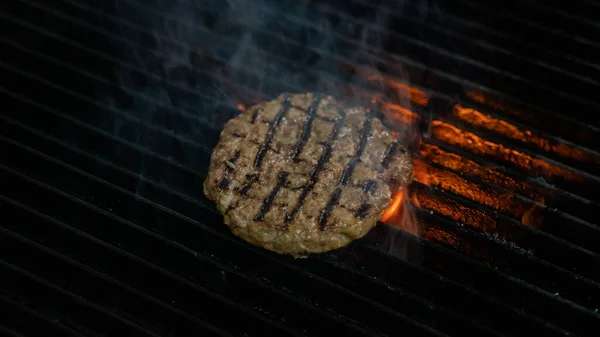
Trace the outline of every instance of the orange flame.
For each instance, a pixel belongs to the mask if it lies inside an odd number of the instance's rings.
[[[386,223],[390,221],[395,215],[399,213],[401,206],[403,203],[405,199],[405,193],[404,189],[401,189],[393,194],[392,196],[392,200],[390,204],[380,219],[380,221]]]
[[[415,212],[408,199],[408,192],[406,188],[403,188],[393,193],[390,204],[380,219],[380,221],[385,223],[390,226],[397,228],[416,236],[420,236],[420,227],[415,215]]]
[[[414,180],[424,185],[440,189],[492,208],[529,226],[540,227],[542,219],[540,211],[545,201],[529,184],[515,180],[493,169],[485,167],[456,154],[444,151],[439,146],[421,142],[418,154],[422,159],[413,159]],[[470,227],[489,233],[496,233],[496,217],[489,213],[476,207],[468,206],[451,198],[434,194],[430,190],[417,187],[416,191],[408,187],[393,192],[391,202],[381,216],[380,221],[415,235],[419,235],[420,227],[412,207],[416,207],[435,212]],[[455,145],[476,155],[483,155],[510,162],[530,170],[535,170],[541,175],[558,176],[574,180],[582,178],[574,172],[485,139],[443,121],[435,120],[431,122],[432,137],[451,145]],[[464,106],[456,105],[453,112],[455,116],[470,124],[491,130],[511,139],[528,142],[548,151],[573,158],[580,158],[578,152],[552,144],[547,140],[534,136],[530,130],[521,130],[514,125]],[[399,122],[396,126],[400,128],[414,126],[420,118],[418,114],[401,105],[382,101],[380,97],[371,97],[371,103],[382,103],[384,114],[391,120]],[[409,95],[412,102],[422,105],[428,105],[427,96],[424,92],[390,80],[383,80],[397,87],[400,92]],[[459,241],[458,237],[449,237],[450,233],[427,228],[423,235],[427,237],[435,236],[439,240],[452,244]],[[514,191],[531,199],[526,201],[510,193],[486,186],[464,179],[463,173],[486,183],[499,186],[509,191]],[[404,133],[391,131],[395,138],[405,137]],[[242,102],[235,107],[241,112],[247,108]],[[437,165],[445,166],[453,171],[441,169]]]

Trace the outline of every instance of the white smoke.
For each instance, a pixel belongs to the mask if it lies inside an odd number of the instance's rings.
[[[403,1],[376,9],[348,15],[333,7],[336,1],[278,0],[117,0],[115,14],[107,16],[114,28],[115,42],[124,60],[117,70],[116,75],[124,89],[130,94],[120,108],[144,122],[158,126],[182,139],[188,140],[190,145],[183,149],[172,149],[176,145],[157,142],[155,138],[138,129],[140,145],[159,152],[180,154],[175,159],[194,169],[200,170],[206,167],[207,156],[196,156],[205,147],[212,147],[223,124],[237,113],[236,106],[240,104],[247,106],[261,100],[273,98],[282,92],[320,91],[352,102],[364,100],[367,89],[376,96],[386,99],[385,84],[379,70],[379,61],[374,52],[383,48],[388,38],[387,27],[391,20],[391,13],[399,14],[403,9]],[[401,72],[401,64],[395,64],[396,74],[405,83],[409,83],[408,75]],[[115,133],[133,132],[115,120]],[[393,128],[402,129],[393,119],[383,115],[385,121]],[[432,6],[422,1],[420,12],[425,16]],[[410,107],[408,98],[396,98],[397,104]],[[389,242],[391,249],[398,253],[398,242]],[[362,0],[353,0],[357,3],[370,4]],[[405,127],[400,132],[409,134]],[[367,80],[365,74],[371,75],[371,80]]]

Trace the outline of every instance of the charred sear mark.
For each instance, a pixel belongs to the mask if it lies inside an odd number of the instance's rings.
[[[358,157],[352,157],[346,166],[338,183],[338,186],[345,185],[349,182],[353,172],[359,160]]]
[[[313,189],[318,180],[318,176],[324,167],[326,163],[330,160],[333,142],[337,139],[339,133],[345,122],[346,116],[345,111],[339,109],[340,116],[336,122],[324,145],[323,152],[315,165],[311,170],[309,174],[309,181],[306,185],[302,187],[302,191],[299,197],[297,204],[291,212],[287,213],[284,219],[284,224],[289,224],[302,207],[308,195]]]
[[[312,98],[312,102],[310,107],[308,111],[308,115],[307,120],[303,128],[300,139],[295,144],[290,157],[294,160],[299,156],[303,149],[311,134],[311,130],[312,124],[315,118],[319,103],[321,99],[321,95],[315,94]]]
[[[338,203],[341,196],[341,188],[337,187],[331,195],[325,207],[322,211],[319,217],[319,222],[320,230],[323,231],[327,230],[327,220],[329,216],[333,210],[334,206]]]
[[[286,96],[284,101],[280,110],[271,124],[265,138],[265,142],[261,145],[256,155],[254,166],[257,168],[261,166],[264,157],[266,153],[267,149],[269,149],[277,128],[279,125],[285,114],[289,110],[290,104],[290,97]]]
[[[218,188],[224,190],[229,188],[230,180],[226,178],[220,178],[218,182]]]
[[[230,174],[234,170],[236,161],[238,160],[240,155],[240,151],[236,151],[234,155],[227,161],[225,163],[225,168],[223,171],[222,175],[217,184],[218,188],[223,189],[228,189],[229,187],[230,182],[228,178]]]
[[[359,140],[355,156],[356,157],[360,158],[362,155],[366,147],[367,141],[368,143],[368,138],[371,134],[372,123],[373,117],[370,113],[365,120]]]
[[[254,183],[254,182],[258,181],[259,177],[260,176],[256,173],[252,174],[247,174],[246,177],[246,181],[241,187],[239,191],[240,195],[247,195],[248,192]]]
[[[345,168],[340,178],[325,207],[322,211],[319,217],[319,221],[320,229],[324,231],[327,229],[327,220],[330,214],[339,201],[342,192],[341,187],[349,182],[351,176],[358,161],[358,157],[353,157],[348,163]]]
[[[386,150],[382,159],[381,164],[379,171],[381,174],[384,170],[388,169],[392,158],[399,148],[399,144],[396,142],[394,142],[390,144]]]
[[[270,209],[273,202],[279,191],[286,181],[288,173],[286,172],[280,172],[278,176],[278,180],[276,185],[269,195],[264,199],[263,204],[259,212],[254,219],[256,221],[263,221],[265,215]]]
[[[356,218],[363,219],[367,216],[368,216],[371,205],[367,204],[367,202],[363,199],[361,199],[361,203],[359,208],[354,212],[354,215]]]
[[[367,194],[371,194],[371,195],[376,191],[377,187],[377,182],[374,180],[365,180],[362,185],[362,189],[363,193]]]
[[[329,216],[339,200],[341,193],[341,187],[349,182],[354,169],[366,147],[371,132],[373,115],[369,115],[364,122],[360,136],[355,155],[347,164],[340,178],[325,207],[321,212],[319,219],[319,225],[321,230],[324,231],[328,229],[327,221]]]

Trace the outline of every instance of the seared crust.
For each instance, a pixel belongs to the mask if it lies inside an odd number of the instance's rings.
[[[381,121],[373,117],[362,108],[343,109],[331,96],[322,97],[309,93],[305,94],[283,94],[274,100],[256,105],[226,123],[219,141],[212,154],[209,173],[204,183],[204,192],[224,215],[225,222],[234,234],[251,243],[279,253],[299,257],[340,248],[365,235],[376,223],[390,202],[391,194],[388,184],[404,186],[413,179],[409,155],[392,137]]]

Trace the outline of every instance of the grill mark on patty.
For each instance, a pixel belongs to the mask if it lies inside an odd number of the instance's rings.
[[[218,181],[217,186],[221,189],[228,189],[229,187],[230,181],[228,178],[231,172],[233,172],[234,168],[233,166],[239,158],[240,154],[240,151],[236,151],[234,155],[227,161],[225,163],[225,169],[223,170],[221,178]]]
[[[379,173],[381,173],[385,170],[388,169],[393,156],[398,149],[399,147],[399,143],[397,142],[392,142],[388,147],[385,152],[383,156],[379,170]]]
[[[312,98],[312,102],[308,111],[308,117],[306,122],[304,125],[300,139],[296,143],[290,155],[291,159],[295,160],[302,151],[311,134],[311,130],[312,124],[316,116],[316,114],[321,98],[320,94],[315,94]]]
[[[331,144],[329,158],[325,159],[327,141],[340,117],[339,111],[344,108],[334,101],[329,106],[324,95],[319,103],[307,141],[294,160],[291,156],[295,146],[301,139],[313,100],[313,94],[301,95],[283,94],[279,99],[261,104],[269,107],[269,116],[265,116],[265,109],[254,109],[244,116],[239,116],[223,130],[220,144],[230,150],[218,152],[210,161],[217,179],[205,180],[205,193],[222,205],[226,202],[226,209],[220,209],[228,218],[228,225],[236,235],[250,242],[256,243],[257,235],[272,234],[273,246],[261,241],[257,243],[267,249],[295,255],[329,250],[345,243],[337,241],[338,222],[347,219],[346,225],[353,230],[346,232],[348,241],[354,240],[375,224],[377,215],[385,206],[386,199],[390,197],[389,185],[383,174],[378,174],[389,146],[396,141],[373,118],[372,132],[362,150],[363,154],[357,161],[360,166],[356,166],[346,185],[341,187],[341,191],[328,219],[328,230],[322,231],[319,225],[319,216],[344,171],[360,145],[360,137],[364,123],[369,114],[359,110],[343,110],[347,115],[340,131]],[[303,109],[294,111],[294,105],[284,114],[259,167],[254,167],[258,151],[266,141],[266,137],[287,95]],[[225,164],[237,150],[241,152],[228,178],[231,182],[227,191],[217,188],[219,178],[227,168]],[[342,144],[342,135],[347,131],[353,136],[347,140],[350,147],[337,153],[337,146]],[[287,172],[287,177],[275,196],[273,191],[278,182],[279,172]],[[402,154],[394,151],[388,151],[392,157],[386,166],[395,169],[396,157]],[[300,202],[301,206],[288,224],[284,224],[284,219]],[[262,209],[265,209],[262,221],[255,221]],[[320,158],[322,162],[320,170],[313,170]],[[359,169],[361,173],[361,180],[354,180]],[[404,168],[405,161],[399,161],[400,169]],[[302,204],[299,196],[306,193]],[[288,126],[294,130],[287,134]],[[268,195],[273,195],[268,205]],[[318,202],[317,208],[309,207]]]
[[[259,174],[255,173],[253,174],[247,174],[246,177],[246,181],[241,187],[239,190],[240,194],[245,196],[248,192],[252,186],[259,178]]]
[[[303,127],[301,137],[295,144],[290,157],[295,158],[300,154],[304,146],[311,136],[310,128],[315,118],[335,122],[333,129],[325,142],[318,142],[324,147],[323,152],[316,165],[310,170],[308,182],[299,187],[288,186],[286,180],[289,174],[288,172],[280,172],[277,185],[264,200],[260,212],[255,216],[255,221],[263,221],[264,217],[271,207],[274,200],[281,188],[285,188],[302,191],[293,210],[285,215],[283,229],[287,228],[290,223],[303,206],[305,200],[318,181],[318,175],[330,159],[333,144],[345,122],[345,110],[339,108],[340,116],[337,120],[326,119],[316,115],[320,99],[319,95],[315,95],[308,110],[290,104],[286,106],[289,97],[286,98],[279,112],[267,133],[265,143],[250,142],[260,146],[256,159],[258,159],[261,149],[264,153],[268,150],[277,151],[268,145],[273,141],[276,128],[287,110],[291,107],[302,110],[308,114],[307,121]],[[363,123],[363,125],[355,153],[346,166],[339,180],[326,205],[319,216],[320,230],[327,230],[327,220],[333,209],[338,203],[342,192],[341,187],[348,184],[355,167],[366,148],[372,129],[373,116],[369,114]],[[246,181],[237,191],[242,195],[246,195],[255,182],[259,180],[259,173],[246,174]],[[372,206],[367,203],[364,197],[361,197],[359,208],[353,211],[354,216],[361,219],[367,217]],[[398,145],[395,141],[387,149],[381,162],[381,167],[387,167],[392,156],[397,149]],[[376,181],[368,180],[359,185],[364,193],[374,193],[377,187]]]
[[[355,154],[346,166],[336,186],[324,208],[321,212],[319,218],[319,226],[322,231],[327,230],[327,221],[329,216],[339,201],[342,192],[341,187],[347,184],[351,177],[354,169],[365,149],[370,135],[372,131],[372,121],[373,117],[370,113],[365,120],[362,129]],[[365,200],[361,197],[361,203]]]
[[[275,134],[275,132],[286,112],[288,111],[291,104],[290,101],[291,100],[289,94],[285,98],[280,110],[272,122],[266,135],[264,143],[260,147],[256,155],[254,166],[258,169],[261,165],[264,157],[268,148],[269,148]]]
[[[372,206],[372,205],[368,204],[365,199],[364,195],[369,194],[373,195],[377,188],[377,182],[374,180],[367,180],[362,183],[362,188],[363,194],[360,199],[360,206],[356,211],[355,209],[354,215],[356,218],[363,219],[367,216]]]
[[[341,196],[341,186],[345,185],[349,180],[358,161],[358,157],[353,157],[345,167],[343,172],[334,190],[330,196],[326,205],[320,214],[319,219],[319,225],[321,230],[327,230],[327,219],[329,215],[333,210],[333,207],[338,203]]]
[[[354,215],[356,218],[363,219],[368,215],[370,210],[372,206],[366,202],[367,201],[363,199],[365,198],[361,198],[359,210],[358,208],[354,213]]]
[[[281,109],[276,118],[276,119],[281,116],[292,107],[308,113],[310,118],[312,111],[313,119],[316,117],[316,112],[321,99],[320,95],[315,95],[312,102],[309,110],[296,106],[292,105],[289,96],[286,97]],[[258,173],[246,174],[246,181],[238,191],[242,195],[246,196],[250,189],[251,189],[255,182],[259,180],[260,176]],[[260,152],[267,143],[263,144],[250,140],[246,141],[259,146],[259,150],[257,153],[257,159]],[[281,153],[268,145],[265,150],[267,149],[279,154]],[[304,188],[304,186],[296,187],[289,187],[284,185],[283,187],[291,188],[292,190],[296,190]],[[309,127],[308,134],[304,143],[310,138],[310,129]],[[253,124],[257,116],[253,115]],[[273,142],[273,136],[272,135],[269,142]],[[239,136],[232,132],[233,136]],[[286,101],[289,105],[285,107]],[[269,135],[268,133],[266,137],[268,139]],[[241,137],[247,135],[238,135]],[[255,111],[262,110],[262,109],[258,109]],[[267,132],[271,132],[271,128],[270,130]],[[255,161],[255,167],[256,165],[256,159]]]
[[[279,191],[284,185],[287,178],[288,173],[283,171],[278,173],[278,180],[276,185],[270,193],[264,200],[259,213],[255,216],[254,221],[263,221],[265,214],[269,211],[272,204]]]
[[[376,191],[377,187],[377,182],[374,180],[367,180],[362,183],[362,189],[364,194],[372,194]]]
[[[288,225],[303,206],[306,198],[313,189],[318,180],[318,176],[321,171],[327,162],[330,160],[333,142],[336,140],[338,135],[346,120],[346,112],[342,109],[338,109],[340,116],[335,123],[332,130],[323,146],[323,152],[315,165],[311,170],[309,174],[309,181],[306,185],[302,187],[302,191],[293,210],[285,215],[283,229],[286,229]]]
[[[368,143],[368,138],[371,134],[372,128],[373,115],[369,114],[366,119],[363,126],[356,152],[355,157],[360,158],[362,155],[366,147],[367,141]]]

